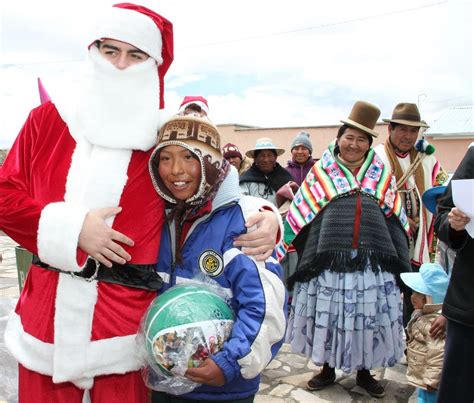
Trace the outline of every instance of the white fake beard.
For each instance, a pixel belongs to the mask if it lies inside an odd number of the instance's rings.
[[[159,126],[160,115],[159,108],[159,81],[156,61],[149,57],[145,62],[133,65],[123,70],[119,70],[100,54],[96,47],[92,46],[89,52],[83,84],[78,96],[76,106],[71,121],[67,121],[72,135],[86,138],[92,144],[109,148],[148,151],[155,143]]]

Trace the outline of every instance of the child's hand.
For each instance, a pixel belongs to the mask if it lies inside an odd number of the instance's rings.
[[[195,382],[212,386],[223,386],[225,383],[225,378],[223,373],[219,366],[211,359],[209,358],[204,360],[198,368],[190,368],[186,370],[185,376],[189,379]]]
[[[446,318],[442,315],[441,315],[435,319],[432,324],[429,331],[430,336],[434,339],[440,339],[445,337],[446,325]]]

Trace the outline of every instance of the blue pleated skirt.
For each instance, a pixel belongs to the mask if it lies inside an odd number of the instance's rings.
[[[324,271],[317,277],[306,283],[296,283],[290,311],[286,342],[290,344],[293,351],[307,355],[317,366],[327,363],[332,367],[348,372],[361,369],[371,369],[379,367],[390,367],[396,364],[403,355],[405,348],[402,314],[402,299],[393,274],[379,271],[375,273],[369,266],[363,271],[348,273],[339,273],[331,271]]]

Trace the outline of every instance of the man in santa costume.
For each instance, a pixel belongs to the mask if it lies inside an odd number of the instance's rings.
[[[148,395],[138,370],[141,363],[135,352],[135,337],[141,317],[161,286],[161,280],[154,271],[164,216],[164,201],[157,197],[148,173],[148,161],[159,125],[159,109],[163,108],[163,79],[173,59],[172,24],[160,15],[144,7],[123,3],[114,6],[107,14],[90,42],[86,74],[81,86],[81,93],[64,101],[47,102],[32,111],[18,136],[0,173],[0,228],[35,256],[15,311],[11,314],[5,333],[6,346],[19,362],[19,402],[82,402],[86,388],[93,402],[147,402]],[[277,230],[273,222],[269,227],[258,235],[246,234],[248,246],[260,245],[254,252],[268,251],[268,234]],[[247,224],[252,225],[261,218],[254,215]]]
[[[424,191],[436,186],[442,185],[448,178],[447,174],[443,171],[439,162],[433,154],[434,148],[419,140],[419,136],[429,127],[421,118],[417,105],[412,103],[399,103],[394,109],[391,119],[382,119],[388,123],[389,139],[383,144],[376,145],[375,150],[382,159],[385,165],[391,166],[392,171],[397,181],[397,186],[402,199],[410,226],[410,256],[413,269],[417,272],[421,264],[429,262],[429,249],[433,235],[433,215],[423,206],[421,196]],[[407,288],[404,292],[405,302],[405,310],[404,319],[407,323],[411,315],[412,307],[410,300],[411,291]]]

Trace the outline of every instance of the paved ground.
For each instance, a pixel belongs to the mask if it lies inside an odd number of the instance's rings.
[[[316,392],[310,392],[305,389],[305,385],[317,368],[302,355],[291,353],[289,345],[284,345],[276,358],[268,366],[263,375],[259,393],[255,399],[256,403],[291,403],[302,402],[306,403],[319,402],[379,402],[416,403],[416,393],[414,388],[406,383],[406,367],[400,364],[392,368],[375,371],[376,377],[381,380],[386,390],[386,397],[382,399],[374,399],[355,384],[355,374],[350,376],[338,371],[336,383],[322,391]],[[17,367],[15,362],[5,349],[3,338],[8,312],[13,308],[19,294],[14,248],[15,244],[8,238],[0,233],[0,252],[3,256],[3,260],[0,264],[0,384],[0,403],[17,403]]]

